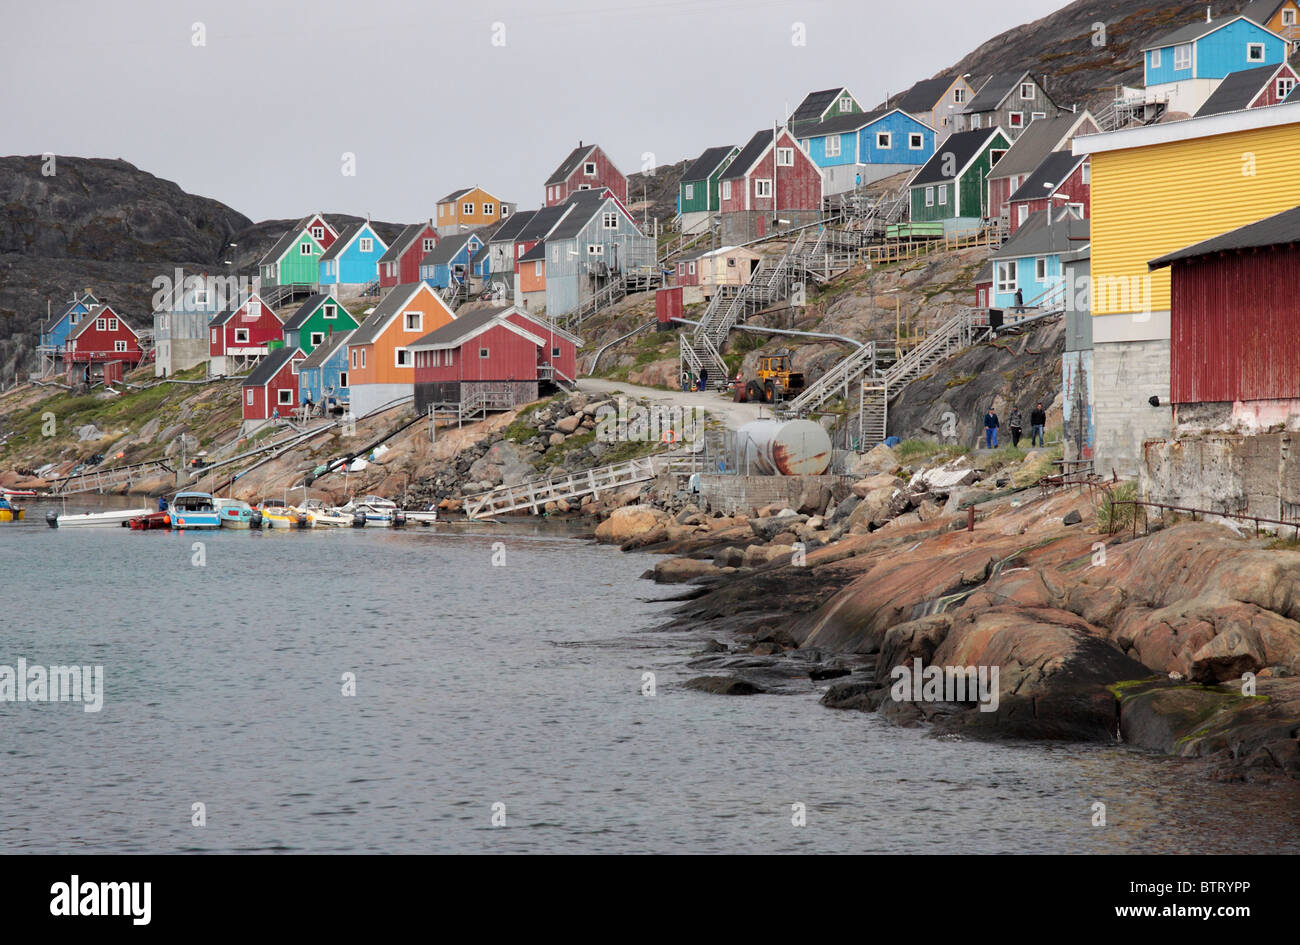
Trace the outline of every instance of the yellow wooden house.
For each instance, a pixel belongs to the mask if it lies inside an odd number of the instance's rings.
[[[440,235],[453,234],[496,224],[511,214],[515,208],[514,203],[503,203],[499,198],[480,187],[469,187],[451,192],[437,202],[435,225]]]

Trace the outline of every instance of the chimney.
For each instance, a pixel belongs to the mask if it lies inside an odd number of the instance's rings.
[[[1211,9],[1213,8],[1207,4],[1206,13],[1206,23],[1208,24],[1212,22]]]

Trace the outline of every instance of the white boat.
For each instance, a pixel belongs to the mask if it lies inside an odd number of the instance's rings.
[[[50,527],[64,528],[77,527],[103,527],[108,526],[125,527],[129,525],[130,520],[140,516],[149,514],[151,510],[147,508],[137,508],[90,513],[68,514],[51,511],[46,513],[46,520]]]
[[[320,499],[308,499],[297,508],[308,516],[309,525],[313,527],[351,527],[354,522],[354,515],[335,509],[329,508]]]
[[[364,514],[366,527],[392,527],[405,525],[406,513],[390,500],[374,495],[367,495],[359,499],[353,499],[346,505],[340,508],[341,512],[350,514],[359,511]]]
[[[438,521],[438,515],[436,507],[431,507],[426,510],[406,510],[405,515],[407,522],[425,525],[430,525]]]
[[[305,513],[286,505],[281,499],[264,499],[259,509],[262,514],[262,524],[265,529],[290,529],[308,527],[308,519]]]

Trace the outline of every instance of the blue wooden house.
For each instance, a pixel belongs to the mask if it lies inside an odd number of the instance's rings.
[[[348,371],[348,339],[353,336],[353,331],[341,331],[333,334],[298,365],[299,402],[328,406],[347,405],[350,401],[350,393]]]
[[[573,311],[607,285],[622,279],[632,282],[649,279],[654,269],[656,257],[655,239],[643,233],[622,202],[608,189],[576,192],[566,201],[564,214],[545,237],[545,283],[546,312],[552,319]],[[530,258],[526,255],[520,259],[521,264]]]
[[[1287,41],[1242,15],[1192,24],[1161,36],[1143,48],[1145,85],[1143,96],[1148,108],[1194,115],[1223,80],[1231,73],[1267,65],[1279,65],[1286,61]]]
[[[337,239],[322,253],[319,263],[319,285],[324,286],[353,286],[362,287],[378,280],[378,261],[389,248],[367,220],[346,227]]]
[[[60,309],[54,309],[50,317],[42,324],[39,341],[38,352],[42,359],[42,365],[62,360],[68,337],[71,331],[99,301],[88,290],[82,297],[75,296]]]
[[[816,123],[804,123],[797,132],[801,144],[822,172],[824,195],[841,193],[902,172],[911,171],[927,163],[935,150],[935,133],[932,128],[901,109],[895,108],[868,113],[851,113],[836,115]]]
[[[468,273],[472,279],[482,279],[487,264],[487,254],[478,255],[485,245],[483,239],[477,232],[445,235],[438,243],[421,261],[419,273],[420,279],[435,288],[446,288],[454,284],[463,284]],[[477,256],[477,270],[473,269]]]
[[[1014,318],[1017,308],[1034,310],[1027,314],[1063,308],[1074,289],[1065,277],[1067,261],[1079,253],[1089,251],[1090,221],[1077,218],[1068,208],[1056,207],[1051,214],[1045,210],[1031,214],[1010,239],[991,255],[993,281],[990,307],[1005,310]]]

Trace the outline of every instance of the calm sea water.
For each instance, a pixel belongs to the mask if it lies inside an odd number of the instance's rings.
[[[859,714],[822,709],[816,683],[802,696],[719,697],[683,689],[690,638],[647,630],[667,618],[666,590],[636,580],[649,559],[575,541],[562,531],[527,527],[243,533],[134,533],[120,529],[51,531],[37,502],[27,524],[0,527],[0,576],[4,589],[0,664],[103,664],[106,701],[97,714],[75,704],[0,703],[0,850],[7,852],[1271,852],[1300,849],[1300,805],[1292,788],[1208,782],[1185,763],[1124,750],[939,740]],[[657,674],[657,695],[639,694],[644,672]],[[1091,826],[1093,803],[1105,803],[1107,827]],[[191,826],[193,804],[206,805],[206,827]],[[806,827],[791,825],[794,803],[806,804]],[[356,695],[342,695],[344,673],[355,673]],[[504,545],[505,565],[492,566],[495,541]],[[492,826],[494,805],[504,805],[505,827]],[[193,542],[202,541],[206,564],[195,567]]]

